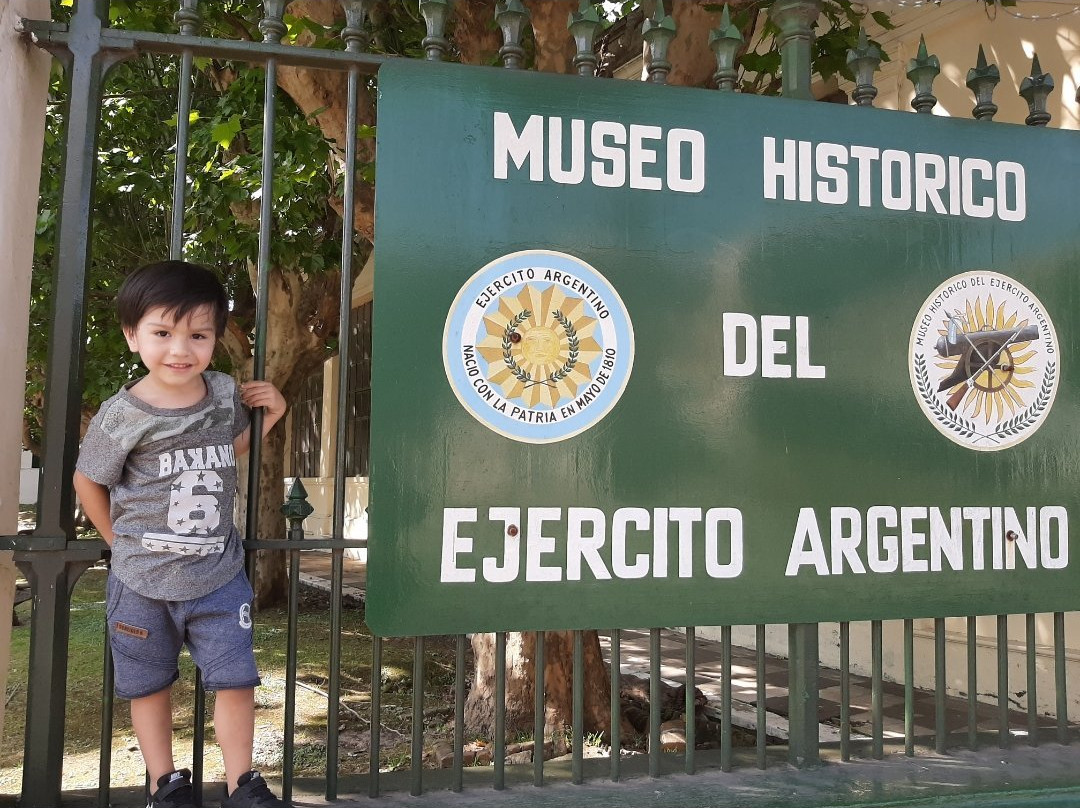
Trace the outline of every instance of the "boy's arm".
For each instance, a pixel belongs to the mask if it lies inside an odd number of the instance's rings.
[[[93,481],[77,469],[74,474],[74,488],[82,504],[84,511],[108,545],[112,546],[114,536],[112,526],[109,489]]]
[[[249,407],[264,407],[262,431],[264,437],[286,412],[286,404],[282,395],[272,383],[265,381],[250,381],[240,386],[242,402]],[[237,455],[244,455],[250,447],[251,439],[251,429],[250,424],[234,441],[234,448]]]

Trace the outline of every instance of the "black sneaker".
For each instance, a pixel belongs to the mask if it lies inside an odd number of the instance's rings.
[[[147,808],[196,808],[191,782],[191,772],[186,768],[161,776],[157,783],[157,791],[152,795],[147,795]]]
[[[271,791],[266,782],[258,771],[250,771],[239,778],[237,788],[221,802],[222,808],[293,808],[289,804],[277,798]]]

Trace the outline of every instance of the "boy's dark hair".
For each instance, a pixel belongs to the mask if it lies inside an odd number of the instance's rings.
[[[183,261],[167,260],[139,267],[125,279],[118,293],[116,303],[121,327],[126,332],[134,331],[149,309],[161,306],[179,322],[201,307],[209,306],[217,338],[224,334],[228,315],[228,302],[224,288],[212,271],[203,266]]]

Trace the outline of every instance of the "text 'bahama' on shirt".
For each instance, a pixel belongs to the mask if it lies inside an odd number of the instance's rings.
[[[114,535],[111,570],[124,584],[144,596],[160,600],[191,600],[208,594],[227,584],[243,567],[243,547],[233,523],[233,506],[237,483],[236,460],[233,441],[248,425],[248,415],[232,377],[209,371],[202,374],[208,395],[194,406],[178,409],[163,409],[151,406],[128,392],[134,381],[105,402],[91,421],[81,446],[77,469],[89,479],[109,489]]]

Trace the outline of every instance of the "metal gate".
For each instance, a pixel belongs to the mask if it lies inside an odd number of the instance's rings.
[[[346,0],[342,50],[282,45],[284,2],[265,2],[262,43],[199,37],[197,2],[184,0],[176,16],[180,32],[168,34],[111,29],[108,0],[78,0],[70,25],[26,21],[27,35],[62,61],[70,90],[52,338],[48,371],[47,431],[37,528],[32,536],[6,539],[34,589],[34,603],[22,797],[24,808],[60,805],[70,596],[79,575],[105,556],[102,542],[75,540],[73,490],[69,482],[77,450],[85,317],[98,119],[106,73],[112,65],[141,53],[166,54],[180,58],[175,181],[172,200],[171,257],[181,258],[191,77],[195,58],[233,59],[265,65],[262,199],[272,199],[274,156],[274,98],[280,64],[345,72],[350,83],[345,154],[340,334],[349,333],[357,138],[357,97],[361,81],[376,74],[389,57],[364,52],[367,2]],[[990,744],[1006,750],[1021,730],[1028,744],[1071,741],[1066,680],[1065,614],[1025,615],[1022,647],[1027,659],[1024,712],[1016,714],[1010,701],[1008,616],[996,615],[997,655],[996,734],[988,738],[980,724],[975,617],[966,618],[967,723],[961,728],[947,725],[946,616],[935,618],[928,635],[907,619],[902,627],[903,691],[898,697],[905,731],[897,741],[911,757],[926,743],[938,754]],[[742,675],[753,683],[753,746],[744,754],[732,742],[738,706],[733,690],[734,626],[723,626],[718,645],[701,642],[694,627],[685,628],[682,658],[686,716],[696,713],[695,688],[704,674],[697,657],[706,652],[720,688],[718,753],[696,754],[695,723],[687,720],[682,755],[664,754],[661,709],[663,645],[673,637],[657,626],[632,636],[614,629],[607,637],[611,669],[611,751],[606,773],[590,767],[584,757],[582,631],[574,631],[574,709],[568,777],[574,783],[618,783],[628,777],[620,740],[619,663],[630,639],[647,647],[650,701],[646,770],[654,778],[676,769],[691,774],[707,769],[776,768],[776,757],[767,753],[770,674],[766,625],[743,627],[757,643]],[[883,659],[883,623],[868,623],[870,667],[865,683],[872,702],[860,708],[853,698],[852,632],[853,624],[838,624],[838,670],[823,681],[817,624],[787,625],[787,742],[780,747],[797,768],[815,768],[824,757],[882,759],[892,743],[884,725],[890,706]],[[247,549],[288,553],[290,564],[290,655],[284,735],[283,793],[287,800],[293,792],[293,747],[297,607],[301,554],[322,549],[331,552],[331,645],[327,713],[325,798],[339,799],[340,630],[344,549],[367,543],[344,539],[344,474],[336,475],[332,539],[303,539],[302,521],[310,510],[301,487],[294,489],[283,509],[291,523],[287,541],[258,535],[255,525],[258,491],[255,472],[248,491]],[[507,788],[507,740],[496,725],[491,768],[475,778],[463,751],[467,636],[455,636],[454,740],[448,788]],[[790,1],[775,4],[772,17],[780,29],[784,96],[808,98],[812,26],[820,4]],[[407,788],[413,796],[425,793],[425,637],[414,639],[411,752]],[[260,213],[254,375],[265,376],[266,306],[274,212],[268,204]],[[916,738],[918,695],[914,671],[917,635],[933,642],[936,679],[933,739]],[[372,763],[364,785],[372,798],[385,791],[379,763],[383,639],[373,638],[370,713]],[[497,21],[505,40],[499,55],[504,69],[521,67],[524,8],[513,0],[500,4]],[[649,80],[663,84],[669,67],[665,50],[673,32],[661,14],[648,24]],[[579,50],[574,63],[583,77],[594,73],[593,42],[599,26],[584,6],[570,26]],[[442,61],[448,48],[444,33],[446,2],[420,2],[429,35],[424,41],[427,60]],[[864,43],[848,57],[858,79],[854,96],[859,106],[873,103],[872,77],[880,55]],[[99,806],[110,803],[111,681],[106,657]],[[1038,712],[1036,666],[1039,655],[1053,659],[1057,709],[1051,727]],[[1046,125],[1047,78],[1036,67],[1022,91],[1031,108],[1028,125]],[[910,76],[917,85],[916,110],[927,113],[934,105],[932,58],[923,51]],[[821,682],[835,687],[840,711],[835,734],[822,736],[818,718]],[[721,90],[732,90],[735,36],[721,28],[717,75]],[[536,738],[544,737],[544,631],[536,634]],[[983,63],[975,74],[976,118],[993,117],[992,80]],[[507,634],[496,635],[496,715],[504,710]],[[543,785],[554,769],[537,753],[530,772],[532,784]],[[349,366],[340,362],[338,413],[346,411]],[[345,468],[344,421],[339,417],[336,468]],[[1053,644],[1037,643],[1038,620],[1052,622]],[[868,707],[867,730],[853,733],[852,712]],[[202,720],[196,734],[196,780],[201,783]],[[259,469],[261,441],[254,440],[250,468]],[[201,692],[195,716],[203,716]]]

